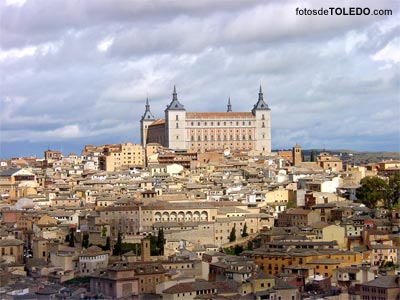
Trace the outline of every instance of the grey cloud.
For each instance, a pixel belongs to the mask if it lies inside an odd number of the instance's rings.
[[[272,110],[273,148],[286,148],[297,142],[306,147],[340,147],[351,146],[377,149],[395,145],[387,133],[399,135],[399,119],[387,111],[398,111],[398,63],[387,67],[385,61],[374,60],[373,56],[396,38],[396,17],[342,18],[295,17],[294,12],[295,2],[231,1],[180,1],[156,2],[62,1],[29,1],[22,8],[6,7],[2,15],[0,61],[2,88],[0,93],[2,142],[14,143],[39,140],[44,143],[56,141],[62,145],[76,145],[76,141],[116,142],[124,140],[139,141],[138,121],[143,112],[145,98],[149,97],[152,111],[158,117],[163,117],[165,106],[170,102],[173,84],[177,85],[179,98],[188,111],[200,111],[225,110],[227,99],[230,95],[234,111],[249,111],[257,100],[259,83],[263,85],[265,97]],[[1,60],[2,54],[21,49],[28,45],[38,48],[35,54]],[[114,41],[106,51],[98,51],[97,46],[108,37]],[[389,1],[378,4],[363,2],[364,6],[379,6],[392,5]],[[320,2],[301,2],[303,7],[317,7]],[[61,12],[53,12],[57,6]],[[351,38],[364,37],[355,41]]]

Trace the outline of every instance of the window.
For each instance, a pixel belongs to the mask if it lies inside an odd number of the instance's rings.
[[[176,128],[179,128],[179,124],[177,122],[176,124]]]
[[[200,126],[200,122],[198,122],[198,126]]]
[[[179,120],[179,118],[177,114],[176,116],[176,120]]]

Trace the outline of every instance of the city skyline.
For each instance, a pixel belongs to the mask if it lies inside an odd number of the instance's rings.
[[[1,2],[0,67],[1,71],[0,112],[0,158],[34,155],[41,156],[47,147],[67,153],[72,152],[79,153],[85,144],[100,144],[128,142],[140,143],[139,120],[143,114],[147,97],[155,117],[162,117],[165,106],[172,98],[172,86],[176,85],[180,102],[190,111],[225,111],[230,97],[233,111],[250,111],[258,96],[258,86],[262,85],[265,99],[271,109],[272,149],[286,149],[298,143],[305,149],[319,148],[376,151],[399,151],[400,126],[399,87],[399,56],[398,52],[399,4],[394,1],[358,2],[358,6],[393,10],[393,16],[296,16],[296,8],[321,8],[317,2],[239,1],[172,2],[156,1],[143,3],[133,2],[115,2],[27,1],[13,1]]]

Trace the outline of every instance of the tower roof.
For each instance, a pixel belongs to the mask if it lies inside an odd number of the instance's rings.
[[[227,110],[227,112],[232,112],[232,107],[230,99],[230,96],[228,99]]]
[[[177,97],[176,88],[174,84],[173,97],[171,103],[168,105],[166,110],[185,110],[184,106],[179,102]]]
[[[258,101],[257,102],[254,106],[253,111],[252,109],[253,113],[257,110],[270,110],[268,106],[265,102],[263,96],[262,88],[261,85],[260,85]]]
[[[144,115],[143,115],[141,120],[147,120],[151,121],[156,119],[154,117],[150,110],[150,107],[149,102],[147,97],[146,99],[145,111]]]

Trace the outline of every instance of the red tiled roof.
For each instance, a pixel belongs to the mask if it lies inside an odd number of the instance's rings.
[[[193,282],[183,283],[177,284],[163,291],[163,293],[170,294],[172,294],[190,292],[201,290],[211,289],[215,289],[215,285],[212,283],[205,281],[195,281],[197,282]]]
[[[156,120],[152,123],[148,126],[151,126],[165,124],[165,119],[158,119]]]
[[[187,112],[186,114],[186,118],[189,119],[222,119],[241,118],[252,118],[253,116],[254,115],[250,112]]]

